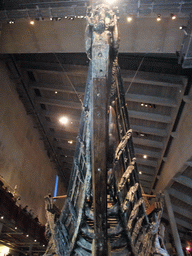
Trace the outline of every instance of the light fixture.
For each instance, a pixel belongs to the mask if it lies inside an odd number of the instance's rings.
[[[191,32],[190,31],[189,27],[185,26],[180,26],[179,29],[183,31],[186,36],[190,35]]]
[[[145,107],[148,107],[148,104],[145,104]]]
[[[156,20],[159,22],[160,20],[161,22],[161,15],[158,15]]]
[[[143,137],[146,135],[142,133],[141,134],[140,132],[140,136]]]
[[[37,242],[36,238],[34,241],[35,242]]]
[[[27,237],[29,237],[28,233],[26,236]]]
[[[73,141],[71,140],[68,141],[69,144],[73,144]]]
[[[127,19],[128,22],[131,22],[132,21],[132,17],[130,16],[128,16]]]
[[[7,23],[12,24],[16,23],[14,22],[16,21],[11,20]]]
[[[2,245],[0,245],[0,255],[1,255],[5,256],[9,254],[9,247]]]
[[[73,122],[70,123],[73,124]]]
[[[15,230],[17,230],[17,227],[15,227]]]
[[[32,25],[36,24],[35,23],[34,20],[31,20],[30,23]]]
[[[143,158],[146,159],[147,159],[147,155],[143,155]]]
[[[141,106],[144,106],[144,103],[141,103]]]
[[[4,219],[4,216],[1,216],[1,219]]]
[[[64,116],[60,118],[59,121],[60,123],[65,125],[66,124],[68,123],[68,118]]]
[[[54,18],[50,17],[50,21],[54,20],[52,19]]]
[[[44,243],[43,246],[44,247],[45,247]]]
[[[116,0],[105,0],[105,2],[109,4],[113,4]]]
[[[139,172],[140,176],[142,173],[140,170]]]
[[[171,15],[171,19],[174,20],[176,19],[176,15],[172,14]]]
[[[56,94],[59,92],[55,91],[55,95]]]

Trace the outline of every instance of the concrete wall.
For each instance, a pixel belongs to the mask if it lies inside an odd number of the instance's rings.
[[[192,88],[190,94],[189,98],[189,102],[185,104],[179,123],[176,132],[176,137],[174,138],[169,151],[167,159],[162,170],[162,172],[159,180],[156,187],[155,191],[157,192],[162,191],[168,187],[171,180],[176,174],[179,174],[183,167],[187,160],[188,161],[192,156],[192,114],[191,116],[192,110]]]
[[[7,69],[3,63],[0,63],[0,174],[13,189],[17,184],[17,191],[21,196],[20,204],[23,206],[28,205],[39,218],[41,222],[45,223],[44,196],[50,193],[53,195],[56,177],[56,173],[44,149],[43,142],[39,139],[39,135],[37,130],[33,128],[33,124],[29,114],[28,116],[14,88],[13,81],[10,80]],[[66,192],[62,182],[59,186],[58,194],[63,194]]]
[[[14,24],[3,24],[0,42],[0,53],[34,53],[57,52],[85,52],[85,44],[84,39],[85,35],[86,19],[77,19],[73,20],[63,19],[60,21],[36,21],[34,25],[30,25],[28,20],[22,21],[18,21]],[[178,18],[172,21],[170,17],[163,18],[161,22],[156,22],[156,17],[136,18],[129,24],[124,16],[120,17],[119,28],[120,36],[121,40],[119,52],[169,53],[174,53],[180,49],[184,34],[183,31],[179,30],[179,26],[186,25],[187,23],[187,18]]]

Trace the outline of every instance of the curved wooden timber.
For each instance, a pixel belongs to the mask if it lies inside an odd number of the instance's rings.
[[[119,42],[117,22],[117,11],[105,5],[99,5],[88,9],[87,16],[88,24],[86,30],[86,51],[90,62],[82,114],[71,176],[65,204],[60,215],[54,209],[54,205],[52,196],[46,196],[47,232],[49,243],[45,255],[55,254],[59,256],[68,256],[72,255],[87,256],[93,255],[97,256],[118,255],[168,255],[163,243],[162,230],[160,223],[162,212],[162,204],[161,197],[156,198],[157,202],[155,207],[150,208],[148,216],[145,209],[145,199],[142,197],[132,139],[132,132],[129,122],[124,90],[119,67],[117,54]]]

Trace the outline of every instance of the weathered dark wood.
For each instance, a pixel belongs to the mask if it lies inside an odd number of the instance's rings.
[[[107,151],[108,137],[107,111],[107,93],[106,78],[94,78],[93,81],[93,89],[92,93],[93,105],[93,110],[92,115],[93,119],[92,126],[92,163],[93,185],[93,192],[94,214],[94,230],[95,234],[94,249],[94,255],[99,256],[103,256],[108,255],[107,230],[107,165],[106,161]]]

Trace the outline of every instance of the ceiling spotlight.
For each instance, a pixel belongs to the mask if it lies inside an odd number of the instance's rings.
[[[44,243],[43,246],[44,247],[45,247]]]
[[[55,95],[56,94],[59,92],[55,91]]]
[[[61,17],[57,17],[59,18],[56,20],[61,21]]]
[[[7,23],[12,24],[16,23],[14,22],[16,21],[11,20]]]
[[[15,230],[17,230],[17,227],[15,227]]]
[[[161,15],[159,15],[158,14],[157,19],[158,22],[161,21]]]
[[[28,233],[26,236],[27,237],[29,237]]]
[[[107,2],[105,3],[112,4],[117,0],[104,0]]]
[[[73,141],[71,140],[67,142],[70,144],[73,144]]]
[[[35,23],[34,20],[31,20],[30,23],[32,25],[36,24]]]
[[[139,170],[139,174],[142,174],[141,170],[140,172]]]
[[[66,124],[68,123],[68,118],[66,117],[61,117],[59,120],[60,123],[65,125]]]
[[[4,216],[1,216],[1,219],[4,219]]]
[[[172,14],[171,15],[171,19],[174,20],[176,19],[176,15]]]
[[[146,159],[147,159],[147,155],[143,155],[143,158]]]
[[[144,103],[141,103],[141,106],[144,106]]]
[[[142,133],[141,134],[140,132],[140,136],[143,137],[146,135]]]
[[[50,17],[50,21],[54,20],[52,19],[54,18]]]
[[[35,242],[37,242],[36,238],[34,241]]]
[[[130,16],[128,16],[127,19],[128,22],[131,22],[132,21],[132,17]]]

